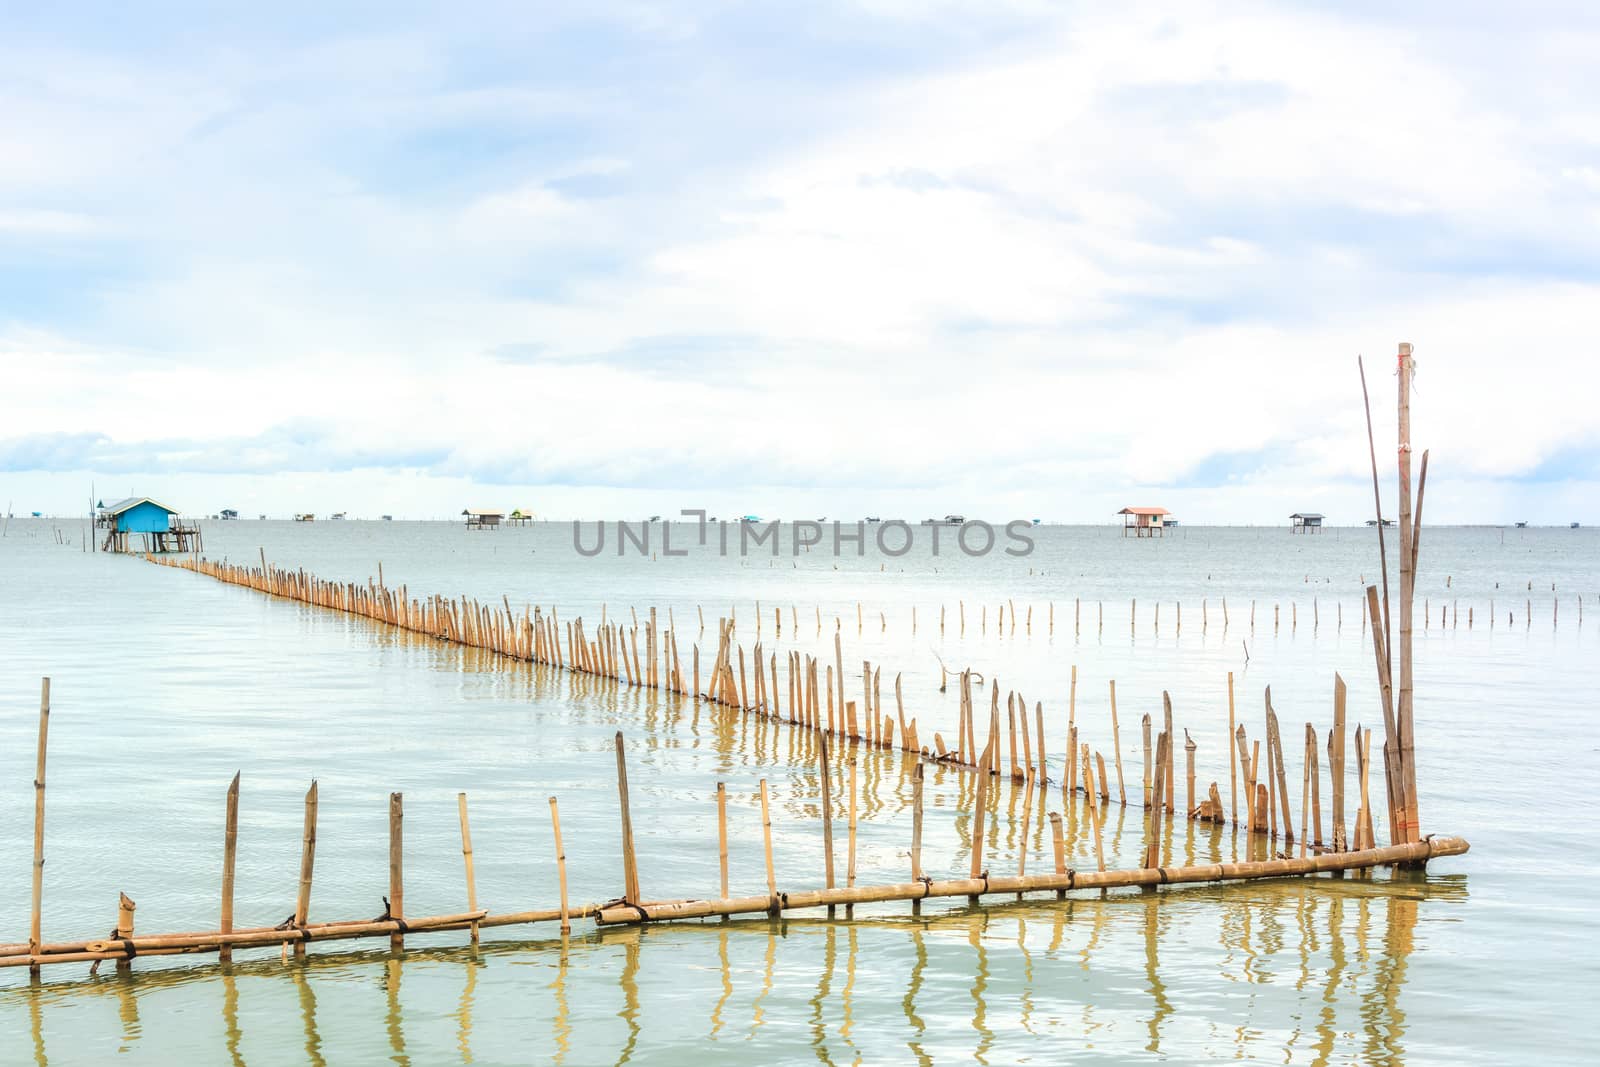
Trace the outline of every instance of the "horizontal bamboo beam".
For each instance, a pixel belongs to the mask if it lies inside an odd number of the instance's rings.
[[[1188,866],[1017,876],[998,876],[938,881],[932,880],[871,887],[847,887],[778,894],[777,910],[796,910],[835,905],[947,897],[976,897],[984,895],[1216,882],[1314,874],[1395,864],[1424,862],[1434,857],[1464,854],[1470,846],[1459,837],[1434,837],[1426,841],[1341,853],[1328,853],[1302,858]],[[603,907],[596,918],[598,925],[622,925],[773,911],[772,900],[764,896],[717,900],[694,900]]]

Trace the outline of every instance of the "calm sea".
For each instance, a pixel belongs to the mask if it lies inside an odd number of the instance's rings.
[[[230,969],[185,957],[137,960],[130,974],[61,964],[30,987],[25,969],[0,970],[4,1063],[682,1063],[878,1063],[1250,1058],[1282,1063],[1594,1062],[1585,1018],[1600,982],[1593,892],[1600,792],[1600,535],[1589,529],[1428,528],[1423,535],[1418,597],[1416,718],[1422,829],[1469,838],[1473,851],[1413,873],[1033,899],[972,909],[957,901],[860,907],[849,924],[808,916],[598,931],[583,922],[565,944],[549,928],[492,930],[475,950],[461,933],[411,937],[402,956],[373,941],[284,962],[276,951],[240,951]],[[14,519],[0,542],[0,942],[27,940],[39,677],[52,677],[43,922],[46,941],[100,935],[113,927],[119,891],[136,900],[139,933],[215,928],[226,785],[242,771],[237,922],[269,926],[293,912],[304,792],[314,778],[321,794],[312,921],[380,915],[387,886],[387,793],[405,792],[407,913],[421,916],[466,910],[456,793],[469,795],[479,904],[499,912],[554,905],[558,897],[547,797],[559,797],[573,900],[610,900],[621,891],[613,734],[625,735],[643,894],[657,900],[717,894],[716,782],[729,789],[732,893],[764,893],[757,783],[770,783],[779,888],[821,884],[820,788],[813,748],[793,731],[662,694],[646,694],[487,657],[133,559],[81,552],[80,522]],[[726,557],[676,527],[687,558],[637,552],[581,557],[561,523],[480,533],[442,522],[205,523],[207,556],[306,568],[325,578],[407,584],[411,592],[555,606],[563,618],[671,617],[687,667],[691,642],[710,658],[719,618],[736,614],[741,641],[776,650],[831,651],[842,635],[847,696],[860,694],[863,659],[881,667],[886,709],[897,673],[924,740],[954,731],[956,687],[939,692],[940,664],[971,667],[1044,707],[1050,763],[1060,768],[1073,666],[1082,738],[1111,757],[1108,682],[1115,680],[1129,798],[1141,788],[1143,714],[1159,720],[1163,690],[1197,745],[1198,778],[1228,794],[1227,675],[1234,672],[1238,720],[1259,739],[1266,686],[1283,725],[1295,819],[1299,820],[1304,722],[1329,728],[1335,671],[1350,685],[1350,721],[1381,726],[1360,592],[1378,573],[1375,531],[1357,527],[1297,538],[1284,529],[1175,528],[1161,541],[1123,539],[1119,528],[1035,528],[1032,554],[967,557],[946,538],[937,557],[922,526],[910,554],[807,552],[739,556],[737,527]],[[908,878],[910,777],[901,757],[860,753],[859,885]],[[1049,811],[1064,812],[1073,866],[1094,865],[1085,806],[1000,790],[985,848],[991,871],[1050,869]],[[930,770],[924,865],[935,875],[966,870],[971,800],[968,776]],[[1242,835],[1184,823],[1169,832],[1178,860],[1249,855]],[[1138,810],[1106,807],[1107,864],[1132,865],[1141,840]]]

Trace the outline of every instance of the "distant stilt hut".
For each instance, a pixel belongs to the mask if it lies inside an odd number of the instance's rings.
[[[1296,513],[1291,516],[1292,528],[1292,533],[1299,534],[1313,534],[1321,532],[1324,516],[1319,513]]]
[[[101,508],[95,524],[108,531],[102,550],[113,552],[132,552],[132,535],[139,535],[140,552],[187,552],[201,548],[200,531],[197,523],[185,525],[175,510],[146,497],[131,497]]]
[[[510,525],[524,526],[525,525],[531,525],[534,517],[532,513],[516,508],[511,512],[506,521]]]
[[[1130,532],[1136,537],[1159,537],[1164,535],[1164,526],[1177,520],[1169,520],[1170,513],[1166,509],[1157,507],[1126,507],[1118,513],[1124,517],[1124,537],[1128,536]]]
[[[466,509],[461,513],[466,516],[466,528],[471,529],[497,529],[506,515],[501,511],[489,509]]]

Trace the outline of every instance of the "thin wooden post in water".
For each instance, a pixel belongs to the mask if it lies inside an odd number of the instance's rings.
[[[388,918],[404,923],[403,889],[403,806],[401,793],[393,791],[390,795],[389,810],[389,885]],[[403,933],[395,932],[390,939],[391,949],[403,949],[404,939]]]
[[[1238,756],[1233,741],[1236,727],[1235,720],[1234,677],[1232,670],[1227,674],[1228,686],[1228,737],[1226,746],[1229,754],[1230,774],[1230,812],[1233,825],[1237,828],[1238,822]]]
[[[318,783],[314,779],[305,795],[301,869],[293,925],[302,929],[307,922],[314,867],[318,796]],[[304,955],[304,942],[295,943],[294,951],[297,958]]]
[[[924,792],[924,766],[920,761],[913,767],[912,778],[912,840],[910,857],[912,881],[921,881],[923,877],[921,862]],[[920,914],[920,900],[913,900],[913,914]]]
[[[119,892],[118,910],[114,936],[118,941],[129,942],[134,936],[134,912],[136,908],[136,903],[123,892]],[[116,967],[119,972],[131,972],[132,956],[117,961]]]
[[[468,912],[477,912],[474,861],[473,850],[468,816],[467,793],[458,792],[458,815],[462,844],[467,907]],[[479,940],[479,927],[475,921],[470,928],[470,939],[475,945]]]
[[[1110,689],[1111,717],[1113,739],[1114,759],[1118,785],[1119,801],[1122,806],[1126,807],[1126,799],[1121,758],[1116,703],[1115,680],[1110,680]]]
[[[640,901],[639,882],[632,830],[623,736],[621,731],[617,731],[614,740],[617,766],[624,872],[624,900],[628,903],[637,905]]]
[[[32,875],[29,950],[31,956],[37,956],[42,939],[42,879],[44,863],[44,831],[47,741],[50,707],[50,677],[42,677],[40,713],[37,741],[36,772],[34,781],[35,801],[34,845]],[[30,975],[39,975],[39,965],[34,963],[30,965]]]
[[[834,888],[834,853],[831,820],[831,778],[829,764],[829,746],[827,737],[825,733],[820,739],[820,751],[823,839],[825,858],[825,886],[829,889]],[[829,916],[833,916],[833,907],[829,905]]]
[[[717,786],[717,808],[719,841],[720,899],[729,899],[729,893],[727,820],[726,809],[726,792],[725,783],[718,781]]]
[[[565,857],[560,825],[557,798],[550,795],[549,801],[558,871],[560,902],[560,932],[565,936],[571,929],[569,914],[567,877]]]
[[[236,772],[227,792],[226,803],[224,848],[219,931],[224,934],[232,933],[233,926],[236,848],[237,843],[240,773]],[[225,943],[219,946],[219,962],[228,962],[231,958],[231,946]]]
[[[1345,822],[1345,753],[1346,685],[1337,671],[1335,675],[1333,728],[1328,739],[1328,755],[1330,768],[1332,816],[1332,847],[1334,852],[1344,852],[1348,846]]]
[[[765,868],[769,901],[769,913],[775,917],[779,912],[779,904],[775,884],[775,875],[772,845],[768,789],[766,779],[761,779],[759,785],[763,833]]]

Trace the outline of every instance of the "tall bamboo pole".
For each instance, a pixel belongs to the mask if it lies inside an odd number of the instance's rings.
[[[236,853],[238,826],[240,772],[236,772],[227,792],[226,799],[224,853],[222,875],[220,933],[229,934],[233,928]],[[224,943],[219,950],[219,962],[228,962],[231,958],[231,947]]]
[[[1398,394],[1399,535],[1400,542],[1399,669],[1397,712],[1399,743],[1399,766],[1403,782],[1404,804],[1399,821],[1402,837],[1394,843],[1415,843],[1420,832],[1416,791],[1412,706],[1413,700],[1413,653],[1412,620],[1415,589],[1415,558],[1413,544],[1416,533],[1412,523],[1412,459],[1410,413],[1410,385],[1415,372],[1415,364],[1410,343],[1400,343],[1397,372]]]
[[[307,921],[314,868],[318,798],[318,785],[314,779],[305,796],[301,867],[294,919],[295,927],[304,927]],[[296,942],[295,956],[304,956],[304,942]]]
[[[389,823],[389,918],[404,923],[403,890],[403,815],[402,793],[395,792],[390,794],[388,819]],[[396,932],[390,940],[392,950],[403,948],[404,938],[402,933]]]
[[[469,912],[477,912],[475,880],[474,857],[468,816],[467,793],[458,792],[458,816],[462,845],[467,906]],[[475,945],[479,940],[479,928],[475,922],[470,929],[470,939]]]
[[[621,731],[617,731],[614,740],[616,757],[624,870],[624,901],[635,905],[640,902],[638,871],[633,839],[623,736]]]
[[[727,899],[729,895],[727,816],[727,800],[725,783],[718,781],[716,793],[718,826],[720,882],[721,899]]]
[[[778,914],[779,903],[775,883],[775,874],[773,857],[769,800],[767,781],[761,778],[759,785],[763,834],[764,854],[769,903],[769,912],[774,915]]]
[[[549,800],[552,822],[553,838],[557,860],[560,900],[560,931],[564,936],[571,930],[568,900],[568,888],[564,847],[562,839],[557,798],[550,795]]]
[[[42,942],[42,891],[44,860],[45,799],[47,743],[50,708],[50,677],[43,677],[41,684],[40,717],[37,738],[36,775],[34,780],[35,809],[30,930],[30,955],[37,955],[39,946]],[[29,972],[36,976],[39,972],[38,964],[32,964]]]

